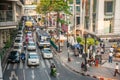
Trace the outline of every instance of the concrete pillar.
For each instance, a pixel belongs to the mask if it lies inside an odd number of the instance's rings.
[[[4,31],[0,30],[0,46],[2,49],[3,45],[3,33],[2,32]]]
[[[114,20],[114,25],[113,32],[116,34],[120,34],[120,0],[116,0],[115,5]]]
[[[17,22],[16,11],[16,3],[14,2],[12,2],[13,12],[13,19],[16,23]]]
[[[89,28],[91,33],[92,31],[93,33],[93,0],[90,0],[90,22],[89,20],[90,24],[90,28]]]
[[[2,46],[2,34],[0,29],[0,49]]]
[[[97,28],[96,32],[101,35],[104,34],[104,0],[97,0],[96,13],[96,28]]]
[[[1,57],[0,59],[0,80],[3,80],[3,76],[1,64]]]
[[[4,31],[4,35],[3,33],[4,38],[4,42],[8,41],[7,40],[7,33],[5,29]]]

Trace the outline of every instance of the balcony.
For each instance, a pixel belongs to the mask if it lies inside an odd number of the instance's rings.
[[[17,28],[18,23],[16,22],[11,22],[13,21],[9,22],[0,22],[0,29],[8,29],[13,28]]]
[[[13,28],[17,28],[15,27],[19,24],[18,23],[14,21],[13,17],[14,15],[13,16],[13,11],[11,10],[0,10],[0,29],[4,29]]]

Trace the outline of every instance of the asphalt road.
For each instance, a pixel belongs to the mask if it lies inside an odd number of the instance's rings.
[[[26,63],[19,62],[21,63],[8,63],[5,70],[3,74],[3,79],[6,80],[97,80],[95,79],[87,76],[83,76],[72,71],[65,67],[64,64],[59,61],[58,58],[57,59],[55,55],[53,59],[43,59],[41,55],[40,49],[36,48],[38,49],[36,50],[39,55],[40,62],[39,66],[30,66],[32,67],[27,66],[27,61],[24,62]],[[57,70],[57,77],[50,76],[50,67],[51,63],[55,63]],[[26,51],[26,56],[28,52],[29,51]]]

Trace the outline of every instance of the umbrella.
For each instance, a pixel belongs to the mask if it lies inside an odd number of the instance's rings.
[[[26,21],[25,25],[28,27],[32,27],[32,22],[30,21]]]

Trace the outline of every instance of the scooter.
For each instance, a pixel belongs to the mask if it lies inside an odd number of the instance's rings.
[[[23,63],[25,62],[25,54],[23,55],[22,53],[21,55],[21,59]]]
[[[57,72],[56,68],[52,68],[51,70],[51,74],[50,72],[51,76],[57,77],[55,76],[57,76]]]

